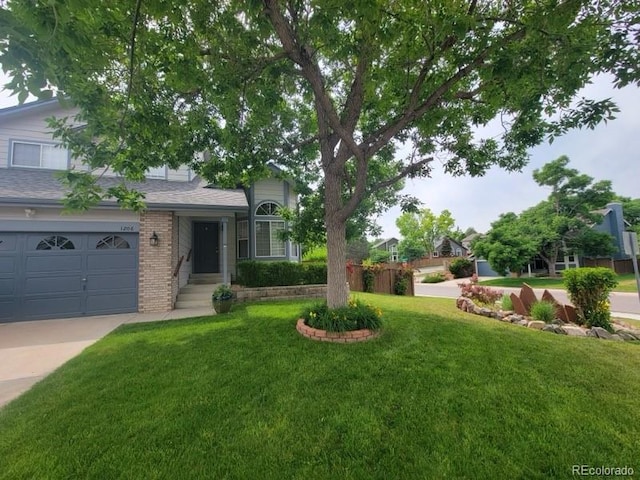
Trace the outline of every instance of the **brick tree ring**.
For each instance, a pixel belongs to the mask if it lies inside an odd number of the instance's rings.
[[[297,322],[296,329],[301,335],[312,340],[336,343],[352,343],[366,341],[379,336],[379,332],[367,329],[363,329],[343,332],[330,332],[314,328],[309,326],[304,323],[304,319],[300,318]]]

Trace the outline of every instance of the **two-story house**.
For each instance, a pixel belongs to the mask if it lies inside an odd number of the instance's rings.
[[[249,188],[223,189],[209,185],[186,167],[174,171],[163,167],[148,170],[146,182],[131,185],[145,194],[146,209],[139,213],[120,209],[115,202],[104,201],[84,213],[69,213],[63,210],[61,201],[65,193],[55,174],[59,170],[88,168],[53,140],[46,124],[46,117],[67,115],[56,99],[31,103],[0,110],[0,322],[130,312],[161,312],[173,309],[179,290],[195,276],[204,275],[211,282],[229,282],[235,278],[237,262],[245,259],[298,261],[299,246],[282,239],[281,232],[288,227],[278,213],[278,207],[295,207],[298,199],[292,182],[274,177],[258,181]],[[107,173],[98,182],[106,187],[122,181]]]

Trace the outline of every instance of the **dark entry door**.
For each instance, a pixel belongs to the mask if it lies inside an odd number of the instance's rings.
[[[194,246],[193,253],[194,257],[193,270],[194,273],[219,273],[219,222],[194,222],[193,227],[193,240]]]

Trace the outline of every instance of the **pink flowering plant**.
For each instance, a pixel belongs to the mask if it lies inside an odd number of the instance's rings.
[[[458,285],[461,290],[461,296],[471,299],[475,303],[482,306],[494,306],[496,302],[502,298],[503,291],[484,286],[478,284],[478,278],[475,273],[471,278],[469,282],[458,283]]]

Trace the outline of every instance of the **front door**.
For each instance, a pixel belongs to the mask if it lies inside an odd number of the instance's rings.
[[[193,273],[219,273],[219,222],[193,222]]]

